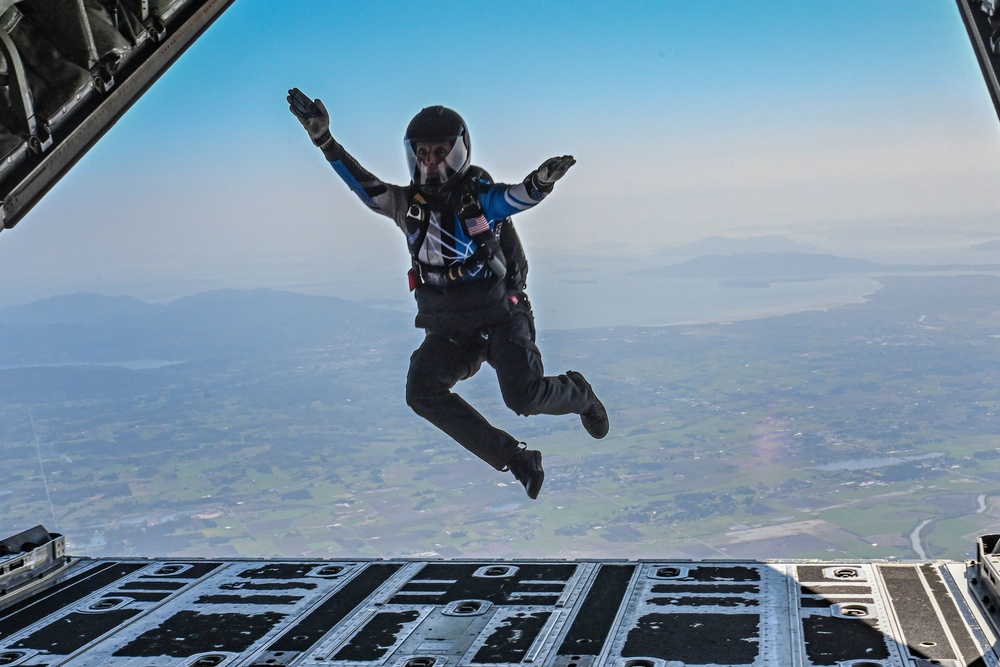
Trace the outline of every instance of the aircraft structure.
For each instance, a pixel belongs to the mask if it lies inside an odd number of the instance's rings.
[[[972,561],[682,561],[584,560],[242,559],[78,558],[66,553],[65,538],[38,526],[0,541],[0,664],[24,667],[89,666],[125,667],[312,666],[430,667],[527,664],[561,667],[666,667],[693,666],[814,667],[1000,666],[1000,534],[981,535]],[[234,0],[0,0],[0,47],[5,95],[0,102],[0,211],[5,229],[14,226]],[[1000,117],[1000,0],[956,0]]]
[[[90,149],[234,0],[0,0],[0,56],[3,62],[5,96],[0,104],[0,229],[11,229],[51,188]]]
[[[483,666],[526,664],[559,667],[738,667],[923,667],[996,666],[1000,594],[1000,534],[979,537],[976,558],[972,562],[804,561],[439,560],[161,559],[107,558],[78,560],[66,554],[64,538],[39,526],[0,543],[0,622],[0,665],[35,667],[77,665],[181,667],[244,666],[410,667]]]
[[[1000,0],[957,0],[960,12],[978,60],[997,113],[1000,117],[1000,57]]]

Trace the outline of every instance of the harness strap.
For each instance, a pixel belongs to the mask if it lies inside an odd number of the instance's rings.
[[[507,271],[506,260],[495,233],[490,227],[479,201],[476,177],[469,173],[451,197],[458,196],[458,208],[454,212],[466,234],[477,246],[476,251],[463,262],[444,267],[428,264],[418,259],[420,250],[426,238],[430,224],[428,203],[418,191],[414,194],[406,218],[407,234],[412,263],[411,276],[411,290],[414,286],[415,279],[440,286],[460,279],[480,266],[486,265],[499,280],[503,280]]]
[[[467,234],[477,245],[477,250],[467,262],[476,259],[476,255],[482,255],[486,263],[497,278],[502,280],[506,274],[506,260],[496,235],[490,227],[479,202],[478,193],[474,191],[474,182],[470,179],[460,201],[462,207],[458,212],[458,216]]]

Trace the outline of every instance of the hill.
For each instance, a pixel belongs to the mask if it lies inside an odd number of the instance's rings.
[[[36,364],[109,363],[154,360],[186,361],[215,357],[282,354],[288,348],[325,344],[332,338],[369,337],[373,330],[397,331],[413,324],[405,313],[377,309],[331,297],[321,297],[263,289],[249,291],[225,290],[203,293],[164,304],[151,304],[127,297],[113,297],[91,294],[64,295],[0,310],[0,326],[6,327],[5,341],[0,352],[0,367]]]

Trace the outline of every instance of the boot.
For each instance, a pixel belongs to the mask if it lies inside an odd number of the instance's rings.
[[[586,388],[592,399],[590,406],[580,413],[581,421],[584,427],[593,438],[600,439],[608,434],[610,426],[607,411],[594,392],[591,385],[587,382],[583,375],[576,371],[567,371],[566,375],[572,378],[580,385]]]
[[[537,498],[543,483],[544,477],[541,461],[541,454],[538,450],[519,449],[507,464],[507,468],[525,488],[528,496],[533,500]]]

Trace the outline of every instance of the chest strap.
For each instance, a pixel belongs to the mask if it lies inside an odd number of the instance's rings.
[[[442,217],[453,215],[457,217],[466,234],[477,246],[473,254],[465,260],[445,266],[430,265],[417,259],[426,237],[430,222],[430,205],[418,191],[413,197],[406,218],[407,239],[413,266],[411,272],[411,286],[415,278],[438,287],[460,280],[470,273],[485,265],[501,281],[506,275],[506,259],[495,234],[490,227],[479,201],[477,184],[474,178],[466,178],[449,197],[449,203],[458,198],[458,208],[447,204],[442,211]]]

